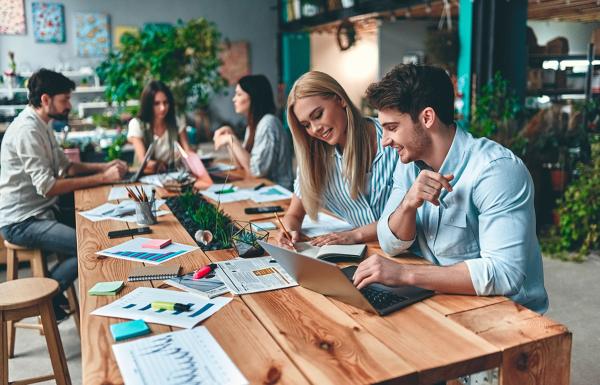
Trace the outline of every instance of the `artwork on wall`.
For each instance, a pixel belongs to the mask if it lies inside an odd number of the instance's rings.
[[[64,5],[57,3],[52,3],[32,2],[32,21],[34,36],[36,42],[51,43],[65,43],[64,9]]]
[[[0,34],[15,35],[21,35],[26,33],[25,10],[24,0],[0,0]]]
[[[126,33],[131,33],[129,34],[137,35],[139,32],[139,28],[134,26],[116,26],[114,29],[114,47],[118,49],[122,48],[121,47],[121,40],[122,36]]]
[[[246,41],[239,41],[235,42],[224,42],[220,56],[222,63],[220,70],[221,76],[227,80],[230,85],[236,84],[240,78],[250,73],[249,52],[249,43]]]
[[[103,57],[109,54],[110,48],[110,38],[109,15],[101,13],[74,13],[76,37],[76,46],[77,56],[82,57]]]

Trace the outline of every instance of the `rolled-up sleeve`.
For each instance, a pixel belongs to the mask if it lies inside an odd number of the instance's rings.
[[[23,135],[19,136],[15,144],[17,154],[23,165],[23,170],[31,179],[33,185],[39,195],[46,197],[48,193],[55,183],[56,179],[51,159],[40,153],[40,149],[45,148],[44,139],[39,131],[29,130],[24,131]],[[63,161],[59,159],[59,166]],[[68,166],[68,159],[66,163]]]
[[[490,163],[481,173],[473,191],[473,202],[479,210],[479,224],[480,258],[465,260],[474,288],[478,295],[515,295],[522,287],[526,278],[528,258],[535,257],[528,254],[532,251],[530,243],[536,239],[535,226],[535,216],[533,206],[533,186],[531,178],[526,168],[520,161],[510,158],[502,158]]]
[[[250,163],[250,170],[253,175],[259,177],[266,176],[272,167],[274,162],[277,158],[277,148],[276,144],[278,127],[275,125],[267,122],[264,124],[260,124],[257,128],[254,145],[251,152]]]
[[[405,251],[411,247],[415,240],[404,240],[398,239],[389,227],[389,218],[399,205],[403,199],[406,193],[406,188],[402,182],[400,174],[404,172],[404,169],[400,163],[394,173],[394,185],[385,207],[382,215],[377,224],[377,235],[380,246],[384,252],[392,256],[397,255]]]

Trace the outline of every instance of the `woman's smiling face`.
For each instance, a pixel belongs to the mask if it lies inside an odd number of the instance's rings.
[[[348,122],[345,103],[337,97],[310,96],[305,98],[297,99],[293,107],[293,112],[300,124],[310,136],[323,141],[333,146],[337,145],[344,146],[346,141],[346,134]]]

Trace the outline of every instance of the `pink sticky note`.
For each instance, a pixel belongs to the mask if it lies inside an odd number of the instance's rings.
[[[153,240],[149,240],[141,245],[141,247],[145,248],[160,249],[165,247],[171,244],[171,239],[151,239]]]

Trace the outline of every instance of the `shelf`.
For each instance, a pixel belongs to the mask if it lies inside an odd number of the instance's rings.
[[[84,118],[86,110],[99,109],[104,109],[109,107],[108,102],[104,101],[98,102],[83,102],[78,104],[77,108],[79,117]],[[128,100],[125,105],[128,106],[139,106],[139,100]],[[113,105],[114,108],[118,105]]]
[[[540,90],[527,90],[526,92],[528,96],[536,96],[536,95],[540,96],[545,95],[550,96],[568,94],[572,95],[579,94],[585,94],[585,93],[583,89],[542,89]]]
[[[106,88],[105,86],[80,86],[75,89],[71,94],[84,93],[95,93],[104,92]],[[0,94],[11,93],[27,93],[29,89],[25,88],[0,88]]]
[[[27,107],[27,105],[0,105],[0,110],[10,110],[19,109],[23,109]]]

